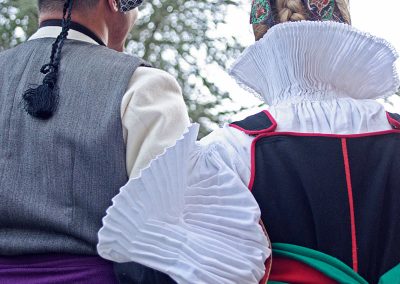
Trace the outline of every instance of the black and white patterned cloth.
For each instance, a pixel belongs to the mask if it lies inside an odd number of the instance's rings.
[[[143,0],[119,0],[120,5],[120,9],[122,12],[126,12],[132,10],[136,8],[142,4]]]

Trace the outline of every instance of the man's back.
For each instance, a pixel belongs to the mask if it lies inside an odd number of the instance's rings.
[[[54,39],[49,38],[29,41],[13,49],[0,53],[0,66],[8,66],[0,75],[0,146],[0,249],[3,255],[25,254],[55,252],[87,254],[95,254],[95,247],[97,240],[97,232],[101,225],[101,219],[115,194],[128,179],[125,162],[125,147],[122,130],[120,111],[122,98],[134,71],[142,62],[137,58],[118,53],[101,46],[75,41],[67,40],[63,49],[63,59],[60,67],[58,85],[60,92],[59,108],[50,120],[39,120],[28,115],[24,110],[22,104],[22,93],[33,83],[41,83],[42,75],[37,70],[46,63]]]

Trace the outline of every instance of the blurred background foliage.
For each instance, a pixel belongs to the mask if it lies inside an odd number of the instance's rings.
[[[200,136],[204,136],[216,125],[228,120],[234,114],[244,109],[237,103],[233,102],[229,94],[223,90],[226,86],[218,86],[215,79],[221,75],[221,70],[226,70],[234,58],[244,49],[232,30],[229,35],[226,31],[226,16],[228,9],[243,9],[243,3],[247,7],[249,1],[211,0],[146,0],[141,8],[140,17],[127,42],[126,51],[139,56],[150,62],[153,66],[167,71],[176,78],[182,87],[189,114],[193,121],[201,124]],[[37,28],[37,0],[0,0],[0,51],[14,46],[26,40]],[[241,17],[238,21],[244,21]]]
[[[37,8],[35,0],[0,0],[0,51],[14,46],[22,42],[30,35],[36,31],[37,27]]]
[[[229,95],[216,85],[211,75],[206,73],[204,66],[216,65],[223,70],[227,69],[229,62],[238,55],[243,48],[237,38],[218,32],[219,28],[225,24],[225,17],[227,9],[240,5],[240,1],[218,0],[146,0],[141,8],[140,17],[127,42],[127,52],[141,57],[149,62],[155,67],[165,70],[176,77],[182,87],[189,114],[193,121],[201,123],[201,136],[207,134],[212,127],[224,120],[232,114],[241,110],[240,108],[235,110],[229,109],[231,99]],[[12,47],[26,40],[37,28],[37,0],[0,0],[0,51]]]

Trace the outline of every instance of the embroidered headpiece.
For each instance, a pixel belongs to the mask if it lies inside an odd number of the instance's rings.
[[[134,9],[140,6],[143,2],[143,0],[119,0],[120,7],[120,11],[122,12],[126,12]]]
[[[318,21],[327,21],[346,22],[343,17],[341,13],[335,0],[301,0],[308,16],[309,20]],[[269,28],[277,24],[275,12],[276,0],[253,0],[252,5],[250,23],[254,25],[258,25],[259,24],[267,26]]]

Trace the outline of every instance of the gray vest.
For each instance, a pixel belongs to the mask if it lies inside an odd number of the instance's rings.
[[[33,118],[24,112],[21,101],[23,92],[33,83],[38,84],[42,82],[43,76],[39,71],[42,65],[48,62],[53,39],[48,38],[29,41],[13,49],[0,53],[0,251],[0,255],[9,255],[50,253],[96,254],[97,233],[101,226],[101,221],[113,197],[128,180],[125,157],[125,147],[121,122],[121,101],[133,73],[143,62],[138,58],[115,52],[105,47],[72,40],[67,40],[63,49],[58,84],[60,91],[60,101],[58,109],[50,120],[44,121]]]

